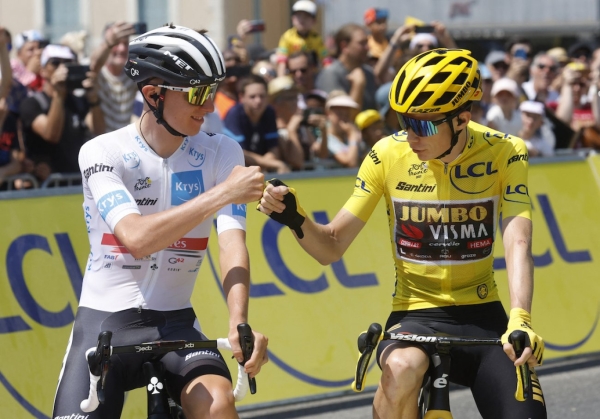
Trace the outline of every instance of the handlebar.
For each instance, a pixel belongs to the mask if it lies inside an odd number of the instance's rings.
[[[88,349],[85,354],[90,374],[90,385],[88,397],[79,404],[82,411],[88,413],[96,410],[99,405],[105,403],[105,382],[111,364],[110,357],[115,354],[138,353],[165,354],[169,352],[186,349],[226,349],[231,350],[231,344],[227,338],[219,338],[215,340],[197,341],[190,341],[180,340],[147,342],[139,344],[118,346],[111,346],[112,331],[104,331],[99,334],[97,347]],[[249,325],[244,323],[237,326],[244,359],[242,363],[238,363],[238,376],[233,393],[236,401],[242,400],[250,387],[251,394],[256,394],[256,385],[255,378],[250,378],[243,367],[252,354],[254,347],[254,336]]]
[[[484,338],[457,336],[405,334],[382,331],[381,325],[377,323],[372,323],[367,331],[361,334],[358,339],[358,347],[360,354],[356,368],[355,379],[352,384],[352,389],[357,392],[364,390],[364,384],[369,362],[373,351],[381,340],[395,340],[405,342],[411,342],[421,344],[429,344],[434,345],[438,348],[448,348],[458,346],[472,346],[493,345],[502,346],[502,341],[498,338]],[[529,369],[526,364],[517,367],[517,392],[514,394],[516,399],[522,401],[528,398],[531,392],[531,379]],[[515,330],[509,337],[509,341],[513,346],[518,357],[520,357],[525,347],[529,346],[527,334],[523,331],[519,330]],[[523,398],[519,398],[519,388],[522,388]]]

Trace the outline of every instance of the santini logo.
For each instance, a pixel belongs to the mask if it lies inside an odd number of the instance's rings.
[[[402,190],[412,192],[434,192],[436,188],[437,185],[433,185],[421,184],[417,185],[404,182],[399,182],[399,183],[396,188],[398,190]]]
[[[106,172],[104,171],[112,172],[114,168],[111,166],[106,165],[101,163],[96,163],[95,165],[88,168],[83,171],[83,175],[87,181],[91,175],[100,172]]]

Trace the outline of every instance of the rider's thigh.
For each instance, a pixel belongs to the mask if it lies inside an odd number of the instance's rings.
[[[547,418],[545,402],[540,384],[536,374],[532,372],[532,395],[527,401],[521,402],[517,401],[514,396],[516,385],[516,370],[513,364],[500,347],[494,347],[487,351],[482,359],[471,390],[478,408],[483,418],[488,419],[510,419],[519,418],[542,419]]]
[[[209,374],[195,378],[184,387],[181,393],[181,403],[186,419],[223,418],[236,418],[238,417],[235,407],[235,401],[233,395],[231,381],[222,376]]]
[[[72,335],[68,346],[58,384],[52,417],[82,417],[90,419],[112,419],[120,417],[124,401],[124,387],[118,367],[111,370],[106,379],[106,402],[98,407],[94,412],[88,413],[83,412],[80,408],[81,401],[88,398],[90,378],[89,371],[85,355],[86,350],[97,345],[99,325],[109,313],[102,312],[85,308],[79,308],[73,326]]]

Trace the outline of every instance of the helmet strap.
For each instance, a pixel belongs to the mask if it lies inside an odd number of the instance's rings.
[[[453,123],[454,118],[458,117],[458,116],[463,110],[468,109],[465,107],[457,112],[455,116],[451,119],[445,122],[449,123],[448,124],[452,133],[452,135],[450,143],[450,147],[443,153],[436,158],[436,159],[440,159],[446,156],[451,153],[451,152],[458,142],[460,134],[461,134],[462,130],[455,132],[454,128]]]
[[[164,96],[167,89],[161,88],[160,94],[158,96],[157,103],[157,107],[153,106],[146,98],[142,93],[143,97],[156,119],[156,122],[161,125],[172,135],[177,136],[186,137],[186,134],[181,133],[173,128],[167,123],[163,117],[164,103]],[[137,85],[141,93],[142,85]]]

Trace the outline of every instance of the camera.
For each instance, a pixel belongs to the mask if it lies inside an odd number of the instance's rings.
[[[519,58],[524,60],[528,59],[528,54],[526,50],[522,48],[519,48],[515,50],[514,55],[515,58]]]
[[[66,86],[67,90],[71,91],[76,89],[83,88],[82,83],[87,77],[86,73],[90,71],[90,67],[86,65],[80,65],[76,63],[64,63],[68,70],[66,81]]]
[[[318,115],[324,115],[324,110],[321,108],[312,108],[310,107],[303,110],[303,117],[301,123],[303,125],[309,125],[308,120],[310,116],[315,114]]]
[[[265,24],[264,20],[252,20],[251,22],[250,20],[251,28],[248,33],[252,33],[263,32],[265,31]]]
[[[415,33],[432,33],[435,31],[435,27],[431,25],[424,25],[420,26],[416,26],[415,29]]]
[[[147,32],[147,24],[144,22],[138,22],[133,24],[133,29],[135,30],[134,34],[143,34]]]

